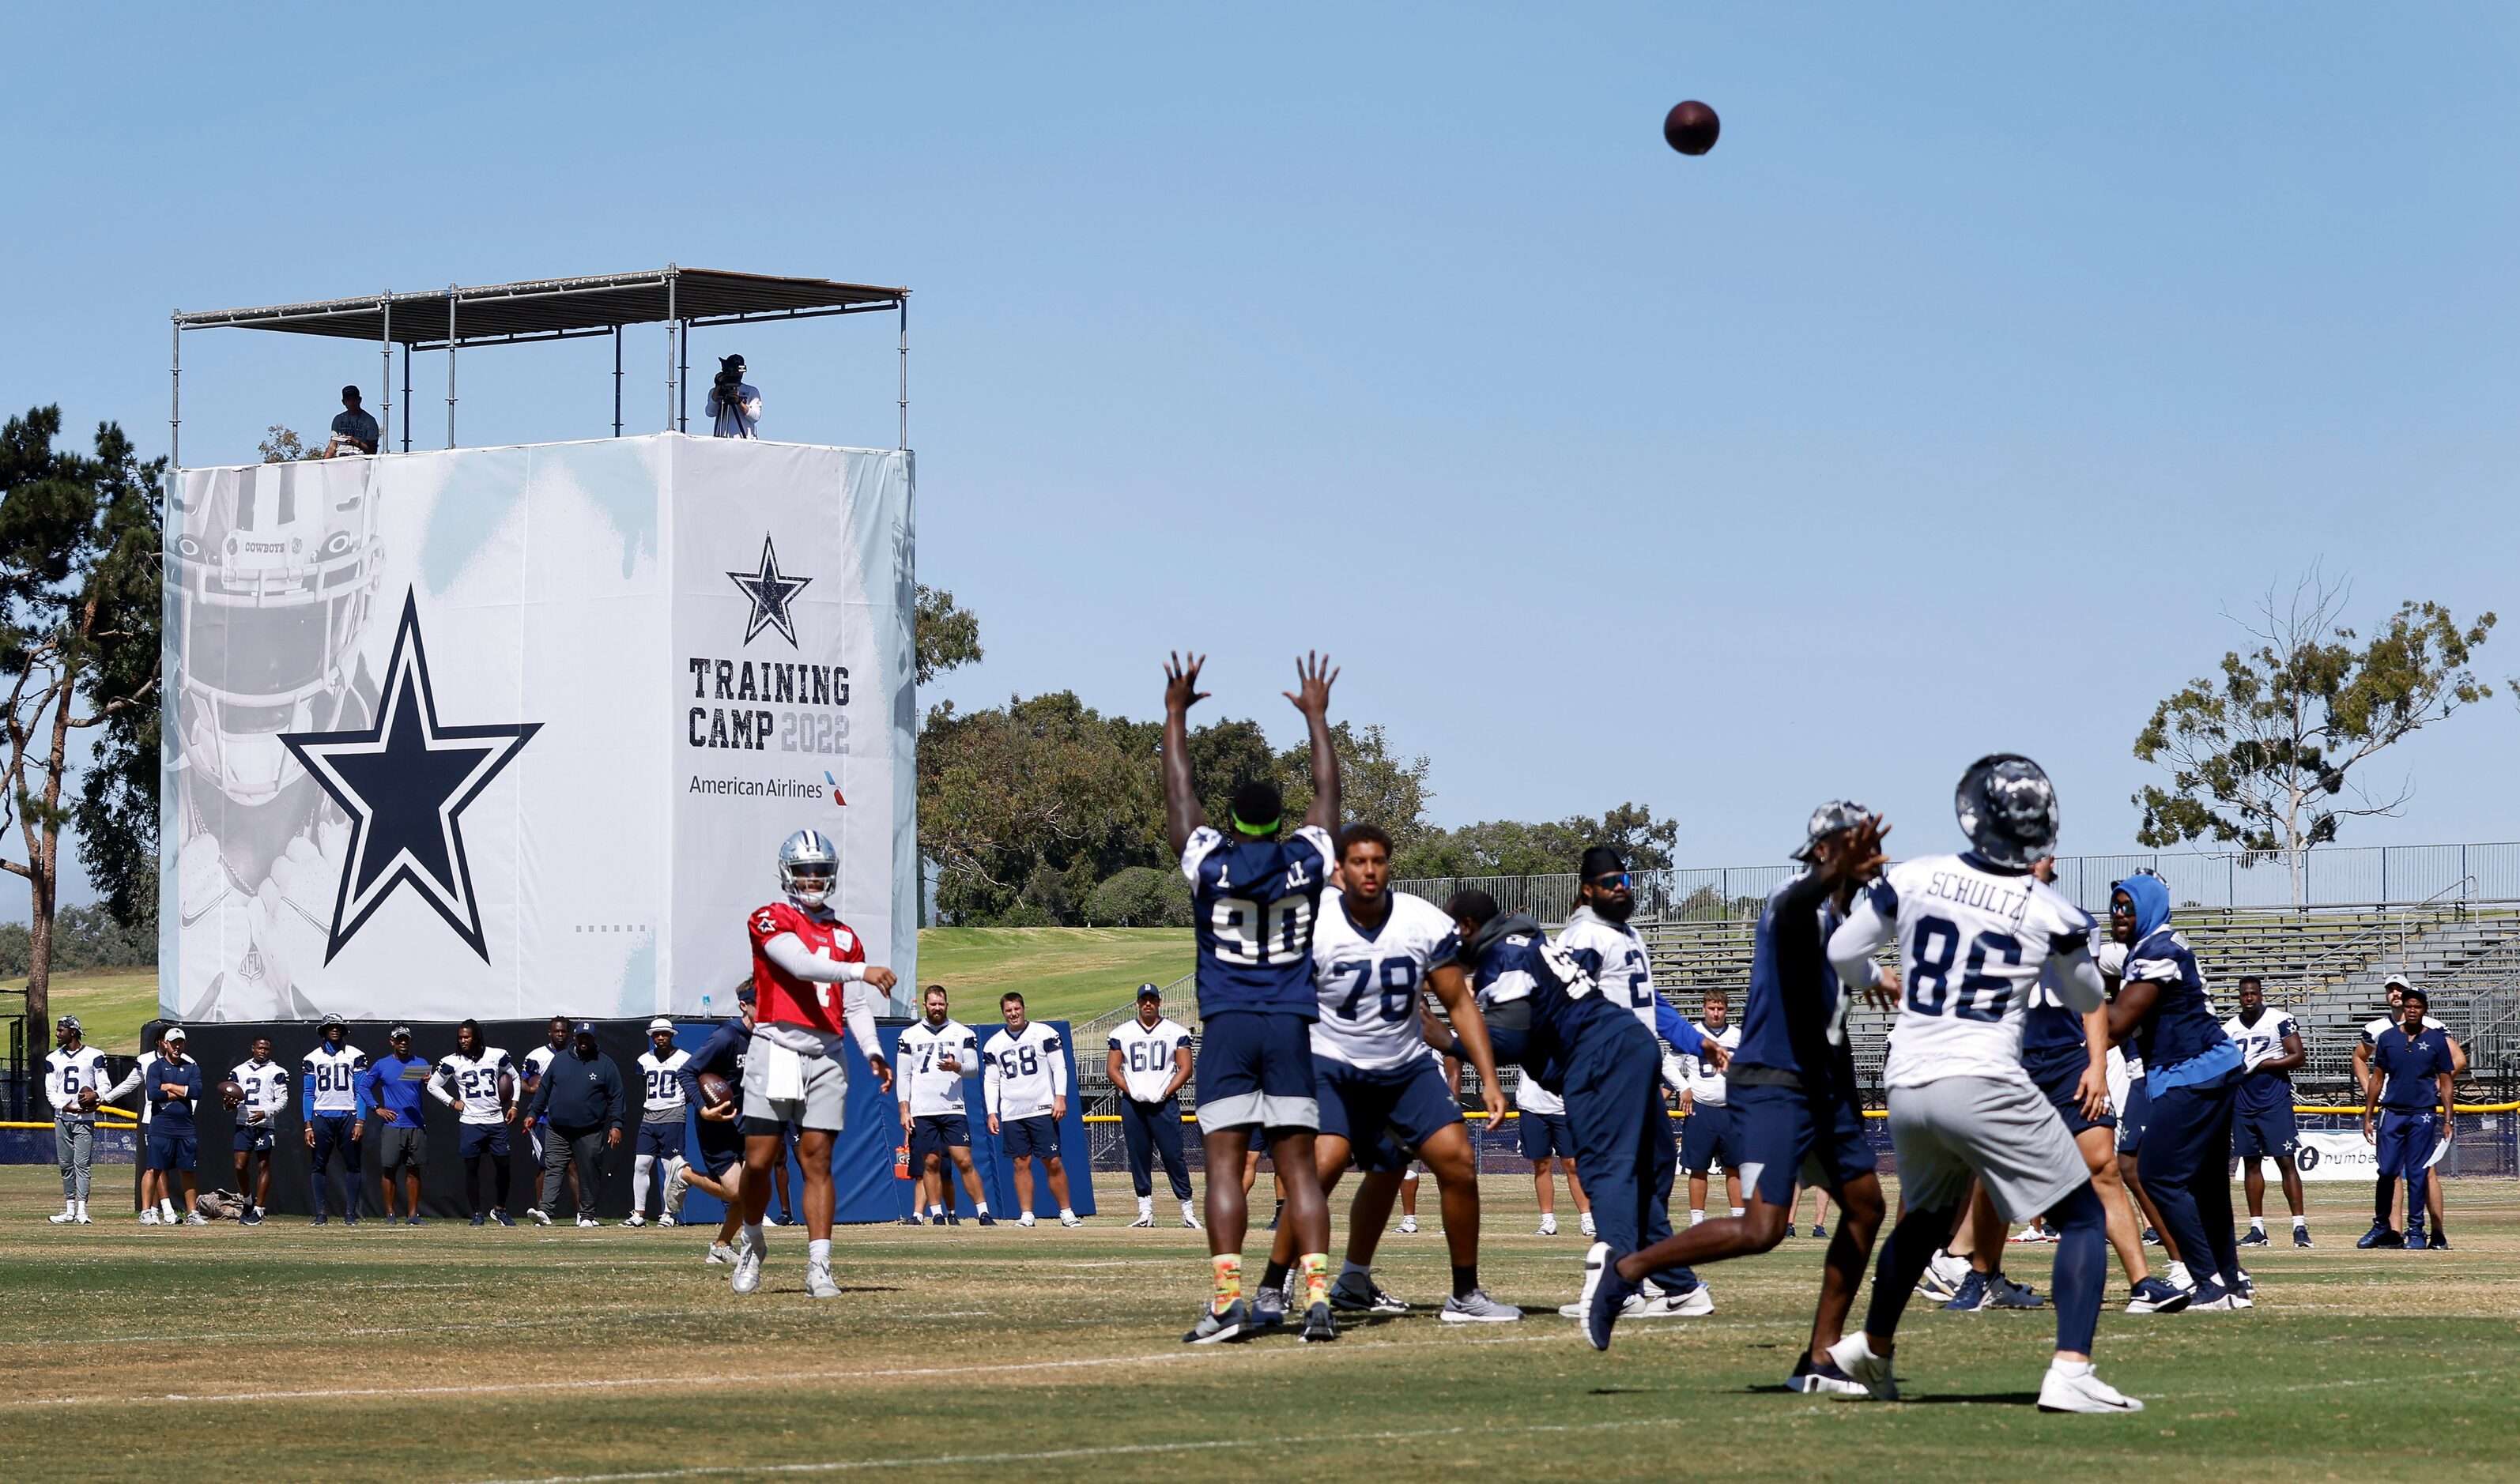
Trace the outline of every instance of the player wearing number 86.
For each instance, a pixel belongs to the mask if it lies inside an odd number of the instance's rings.
[[[2038,1400],[2042,1411],[2132,1414],[2142,1407],[2097,1379],[2090,1360],[2106,1271],[2105,1216],[2077,1145],[2058,1113],[2021,1064],[2023,1025],[2031,994],[2049,959],[2057,960],[2057,993],[2074,1014],[2087,1014],[2101,1002],[2102,984],[2089,954],[2090,916],[2032,873],[2036,862],[2053,852],[2059,817],[2052,786],[2035,761],[1998,753],[1973,763],[1957,789],[1957,813],[1973,848],[1961,855],[1931,855],[1891,867],[1872,880],[1829,938],[1827,954],[1842,983],[1860,993],[1884,982],[1871,956],[1896,934],[1906,988],[1883,1074],[1906,1211],[1880,1257],[1865,1329],[1828,1348],[1829,1360],[1879,1397],[1896,1399],[1890,1360],[1898,1322],[1928,1263],[1949,1235],[1975,1179],[2012,1223],[2048,1214],[2060,1231],[2055,1259],[2056,1349]]]

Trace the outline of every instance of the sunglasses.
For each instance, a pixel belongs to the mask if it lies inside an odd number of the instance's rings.
[[[1605,889],[1632,888],[1631,874],[1624,872],[1606,874],[1591,878],[1588,883]]]

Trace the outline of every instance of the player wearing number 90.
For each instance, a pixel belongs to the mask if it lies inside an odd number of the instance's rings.
[[[1335,1339],[1326,1273],[1328,1219],[1315,1165],[1316,1102],[1309,1025],[1319,1017],[1313,964],[1314,925],[1336,855],[1328,832],[1339,821],[1341,776],[1326,712],[1335,670],[1318,654],[1298,663],[1299,692],[1285,694],[1307,719],[1314,793],[1302,825],[1289,839],[1282,835],[1282,800],[1276,785],[1255,780],[1237,788],[1230,803],[1232,836],[1207,825],[1190,762],[1187,712],[1205,694],[1196,690],[1203,657],[1168,662],[1162,754],[1168,838],[1192,886],[1197,946],[1196,984],[1203,1028],[1196,1108],[1206,1168],[1206,1207],[1214,1295],[1185,1341],[1201,1344],[1238,1339],[1256,1323],[1241,1290],[1240,1249],[1248,1221],[1240,1183],[1218,1174],[1239,1170],[1254,1139],[1265,1139],[1286,1191],[1282,1222],[1291,1228],[1304,1277],[1307,1341]]]
[[[1828,1348],[1829,1360],[1879,1398],[1897,1399],[1890,1362],[1897,1324],[1931,1257],[1941,1248],[1976,1179],[2009,1222],[2048,1214],[2059,1231],[2054,1267],[2058,1341],[2037,1402],[2042,1411],[2134,1414],[2143,1406],[2098,1379],[2090,1361],[2106,1272],[2105,1215],[2074,1137],[2021,1061],[2024,1017],[2047,962],[2057,960],[2056,993],[2074,1014],[2087,1014],[2102,1001],[2101,979],[2088,953],[2092,917],[2033,874],[2034,863],[2052,853],[2060,820],[2052,785],[2034,761],[2015,754],[1994,754],[1971,764],[1957,789],[1956,810],[1970,852],[1921,857],[1890,868],[1872,880],[1828,941],[1827,954],[1843,985],[1861,993],[1884,982],[1871,956],[1896,934],[1905,989],[1883,1074],[1906,1211],[1880,1255],[1865,1328]]]

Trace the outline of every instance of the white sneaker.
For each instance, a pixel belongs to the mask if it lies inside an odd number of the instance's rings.
[[[1596,1226],[1594,1218],[1589,1212],[1580,1215],[1580,1234],[1587,1238],[1594,1238],[1597,1235]]]
[[[1398,1230],[1403,1233],[1413,1234],[1418,1231],[1418,1223],[1414,1215],[1405,1215],[1399,1224]]]
[[[739,1295],[747,1295],[757,1290],[761,1282],[763,1264],[766,1258],[766,1240],[742,1246],[736,1258],[732,1278],[732,1290]]]
[[[196,1210],[188,1213],[184,1219],[184,1224],[192,1226],[205,1226],[209,1224],[208,1219],[200,1212]]]
[[[1682,1293],[1668,1293],[1644,1301],[1642,1311],[1634,1317],[1650,1319],[1660,1318],[1702,1317],[1714,1313],[1710,1287],[1703,1282]]]
[[[626,1228],[640,1228],[648,1225],[642,1213],[634,1211],[622,1224]],[[581,1225],[590,1224],[582,1220]]]
[[[153,1207],[143,1211],[138,1219],[140,1225],[160,1225],[158,1211]]]
[[[580,1215],[576,1220],[576,1226],[582,1229],[601,1227],[602,1223],[597,1219],[590,1216]]]
[[[538,1206],[529,1208],[529,1216],[537,1226],[548,1227],[552,1224],[552,1215]]]
[[[74,1215],[73,1224],[84,1225],[93,1224],[88,1212],[83,1207]]]
[[[1081,1227],[1081,1219],[1072,1210],[1061,1212],[1059,1218],[1061,1227],[1071,1229]]]
[[[739,1254],[737,1248],[731,1244],[714,1241],[710,1243],[705,1261],[709,1265],[722,1265],[736,1262]]]
[[[1152,1229],[1155,1224],[1150,1213],[1142,1213],[1137,1220],[1131,1224],[1131,1229]]]
[[[2093,1371],[2071,1376],[2051,1365],[2042,1383],[2037,1405],[2041,1412],[2090,1414],[2130,1414],[2144,1411],[2144,1405],[2140,1400],[2126,1396],[2099,1379]]]
[[[1946,1301],[1955,1296],[1971,1269],[1967,1259],[1954,1256],[1948,1252],[1937,1251],[1929,1262],[1927,1270],[1917,1285],[1918,1292],[1937,1301]]]
[[[1185,1202],[1182,1208],[1182,1224],[1185,1229],[1195,1231],[1202,1230],[1200,1223],[1189,1204]]]
[[[828,1265],[809,1262],[806,1275],[806,1283],[809,1296],[819,1299],[837,1298],[841,1290],[832,1278]]]
[[[1882,1400],[1898,1401],[1899,1394],[1889,1358],[1874,1355],[1862,1331],[1858,1331],[1843,1338],[1827,1350],[1830,1359],[1843,1372],[1866,1386],[1871,1397]]]
[[[49,1222],[57,1225],[71,1224],[76,1222],[78,1218],[74,1208],[67,1208],[63,1211],[55,1214],[48,1218]]]
[[[1542,1216],[1536,1235],[1544,1237],[1552,1237],[1559,1234],[1553,1213]]]
[[[671,1166],[665,1182],[660,1220],[656,1224],[661,1227],[678,1225],[680,1210],[688,1193],[688,1165],[678,1161]]]
[[[1035,1216],[1031,1211],[1024,1211],[1016,1221],[1018,1227],[1030,1229],[1037,1225]],[[1151,1226],[1150,1221],[1144,1224]]]
[[[672,1228],[679,1225],[678,1219],[673,1214],[662,1214],[653,1224],[659,1228]]]

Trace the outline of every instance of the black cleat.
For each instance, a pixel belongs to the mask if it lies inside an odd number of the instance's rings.
[[[507,1211],[503,1208],[492,1212],[491,1217],[499,1225],[505,1228],[514,1228],[517,1224]]]
[[[476,1212],[471,1218],[470,1224],[473,1227],[478,1228],[484,1227],[488,1221],[486,1214]]]
[[[1301,1337],[1303,1343],[1318,1343],[1335,1341],[1338,1337],[1338,1329],[1329,1305],[1326,1301],[1310,1305]]]
[[[983,1227],[993,1227],[998,1224],[993,1214],[983,1211],[977,1217],[977,1224]]]

